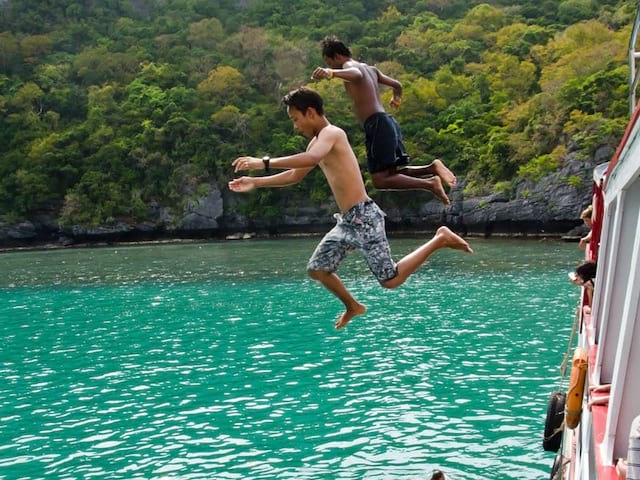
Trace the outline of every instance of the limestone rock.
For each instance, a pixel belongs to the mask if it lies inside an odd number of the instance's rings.
[[[15,225],[11,225],[0,222],[0,240],[31,240],[37,236],[37,232],[33,223],[29,221],[25,221]]]
[[[192,201],[187,202],[181,218],[176,225],[175,230],[193,231],[204,230],[214,230],[220,228],[217,219],[223,215],[223,205],[221,193],[218,189],[211,189],[207,195]]]

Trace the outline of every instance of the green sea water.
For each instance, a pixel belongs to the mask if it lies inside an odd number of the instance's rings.
[[[350,256],[339,271],[346,284],[369,310],[340,332],[332,327],[342,305],[304,273],[305,264],[318,239],[296,239],[5,253],[0,259],[0,479],[427,479],[435,467],[444,470],[452,479],[547,479],[554,455],[542,452],[541,440],[548,394],[559,385],[559,366],[564,356],[579,291],[567,282],[567,274],[582,257],[576,245],[552,241],[472,240],[475,255],[440,250],[402,288],[387,291],[378,286],[357,253]],[[395,259],[419,245],[419,239],[391,239]]]

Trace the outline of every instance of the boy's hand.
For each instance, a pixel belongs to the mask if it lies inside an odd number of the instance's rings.
[[[235,192],[241,193],[248,192],[256,188],[255,182],[255,178],[244,176],[246,177],[241,177],[233,180],[228,183],[229,189]]]
[[[313,71],[312,78],[316,80],[325,79],[329,79],[333,76],[328,69],[320,67],[318,67]]]
[[[396,109],[399,108],[402,102],[402,101],[401,97],[394,95],[390,101],[391,108],[392,107]]]
[[[235,167],[235,172],[246,170],[251,170],[264,169],[264,162],[260,158],[244,156],[245,157],[240,157],[234,160],[231,165]]]

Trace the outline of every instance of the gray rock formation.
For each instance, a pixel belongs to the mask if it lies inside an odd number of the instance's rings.
[[[216,188],[212,188],[206,196],[193,200],[187,201],[184,210],[177,223],[168,229],[172,231],[194,231],[215,230],[219,229],[218,219],[223,215],[223,204],[221,192]]]
[[[591,182],[593,166],[608,160],[614,152],[611,148],[605,147],[598,150],[591,161],[580,160],[573,152],[568,154],[562,168],[536,182],[520,181],[512,194],[496,193],[482,197],[466,198],[464,194],[465,180],[461,179],[456,189],[450,192],[451,206],[446,208],[426,192],[378,192],[374,197],[386,213],[389,231],[435,230],[438,226],[446,224],[463,233],[489,236],[496,235],[563,235],[578,227],[571,235],[580,234],[580,211],[591,202],[592,189]],[[282,200],[269,205],[272,215],[252,217],[243,214],[252,197],[218,189],[215,185],[206,185],[206,194],[186,200],[180,212],[154,202],[149,207],[149,219],[140,223],[117,222],[113,224],[94,227],[58,225],[50,213],[15,225],[0,223],[0,246],[17,246],[46,242],[68,245],[79,242],[118,241],[131,241],[170,237],[193,236],[224,238],[238,233],[241,239],[245,234],[313,233],[326,231],[334,222],[333,215],[337,207],[331,202],[319,205],[306,198],[282,196]]]
[[[16,225],[11,225],[0,222],[0,240],[14,240],[18,241],[23,240],[31,240],[37,236],[37,232],[33,223],[29,221],[23,222]]]

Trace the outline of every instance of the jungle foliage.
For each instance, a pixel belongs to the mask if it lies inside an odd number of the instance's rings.
[[[243,0],[109,0],[83,2],[67,0],[0,0],[0,221],[18,221],[48,211],[65,223],[99,224],[121,219],[142,220],[148,217],[150,205],[177,206],[209,183],[223,187],[233,175],[229,162],[243,154],[279,156],[302,150],[307,141],[295,135],[279,100],[289,89],[308,83],[324,96],[329,120],[345,129],[364,165],[363,134],[339,80],[312,82],[309,73],[322,62],[319,43],[326,34],[337,35],[353,48],[354,55],[404,82],[403,105],[395,114],[403,130],[408,149],[416,164],[442,157],[476,192],[507,191],[517,178],[537,179],[562,165],[569,149],[586,159],[600,145],[617,145],[628,116],[626,50],[636,2],[616,0],[497,0],[482,2],[462,0]],[[313,177],[296,188],[313,199],[324,200],[329,196],[323,180]],[[258,204],[264,195],[276,196],[282,193],[261,191],[255,196]]]

